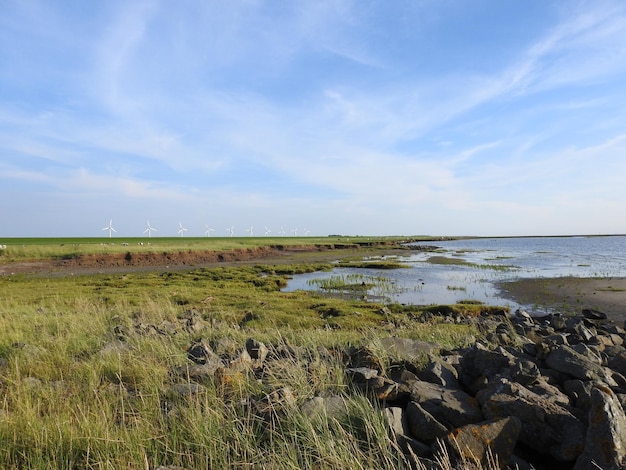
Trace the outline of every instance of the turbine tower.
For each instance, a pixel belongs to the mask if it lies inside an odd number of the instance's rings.
[[[253,234],[253,226],[252,226],[248,229],[246,229],[246,232],[249,232],[249,236],[251,236],[252,238]]]
[[[232,226],[228,228],[227,227],[226,231],[229,232],[229,236],[232,237],[233,237],[234,233],[234,226]]]
[[[179,228],[178,232],[182,238],[184,236],[184,232],[188,230],[187,229],[183,227],[182,222],[179,222]]]
[[[298,229],[296,228],[295,227],[292,231],[295,238],[297,235]]]
[[[102,228],[102,230],[107,230],[109,233],[109,238],[113,237],[112,236],[112,232],[116,232],[116,231],[112,226],[112,219],[110,219],[109,225],[106,227]]]
[[[148,237],[151,238],[151,235],[152,231],[156,231],[158,230],[152,227],[151,226],[149,220],[147,222],[147,229],[142,233],[148,233]]]
[[[266,226],[264,227],[265,231],[264,233],[266,237],[270,235],[269,234],[271,233],[271,230],[266,227],[268,226]]]
[[[285,231],[283,227],[282,226],[279,232],[278,232],[280,236],[284,236],[286,232]]]
[[[215,230],[211,228],[209,228],[208,224],[205,224],[206,229],[205,232],[206,236],[209,237],[210,237],[210,233]]]

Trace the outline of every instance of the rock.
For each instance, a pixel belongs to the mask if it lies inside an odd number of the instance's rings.
[[[378,370],[365,367],[356,367],[354,368],[348,368],[346,372],[347,372],[353,383],[364,383],[373,378],[378,377],[379,373]]]
[[[410,435],[419,440],[425,442],[429,442],[441,437],[448,433],[448,429],[416,402],[410,401],[406,409],[406,416]]]
[[[221,364],[221,359],[213,352],[211,348],[208,344],[201,340],[194,343],[187,349],[187,357],[192,361],[197,364],[206,364],[207,362],[211,362],[215,363],[220,362]]]
[[[564,381],[563,386],[564,390],[570,398],[571,402],[576,408],[586,412],[588,411],[591,405],[591,391],[593,387],[593,383],[588,381],[582,381],[578,379]]]
[[[603,382],[609,386],[617,387],[617,384],[611,375],[611,371],[599,365],[587,357],[577,352],[570,347],[563,345],[551,352],[546,359],[546,364],[553,369],[567,374],[582,380],[589,380]]]
[[[438,421],[449,429],[460,427],[464,425],[478,422],[483,420],[483,415],[476,399],[459,389],[446,388],[438,385],[422,381],[418,381],[411,384],[410,389],[411,399],[419,404]]]
[[[560,461],[574,461],[583,450],[586,427],[570,410],[536,394],[519,384],[513,383],[505,379],[501,379],[489,385],[490,387],[479,392],[477,398],[481,405],[485,418],[491,419],[515,416],[521,420],[522,427],[519,439],[531,449],[542,454],[550,455]]]
[[[452,464],[461,465],[469,462],[484,468],[492,468],[491,462],[497,462],[498,468],[506,468],[516,445],[522,426],[521,421],[515,417],[506,417],[506,418],[491,420],[480,423],[463,426],[446,435],[441,442],[446,446],[447,454],[451,456]]]
[[[616,355],[612,357],[608,361],[608,366],[613,370],[618,372],[623,375],[626,375],[626,350],[620,352]]]
[[[509,368],[509,375],[512,380],[526,386],[535,383],[541,375],[541,372],[535,363],[529,360],[520,359],[514,365]]]
[[[460,381],[464,387],[472,393],[476,393],[487,384],[489,379],[494,376],[503,372],[510,367],[515,364],[515,357],[502,348],[495,350],[490,350],[477,342],[473,347],[469,349],[463,357],[460,363],[461,370],[460,377]]]
[[[381,373],[384,370],[382,361],[368,348],[357,348],[351,347],[346,351],[347,359],[347,365],[351,368],[360,368],[364,367],[376,370]]]
[[[428,364],[421,370],[417,372],[418,379],[450,388],[460,388],[457,370],[451,365],[447,363],[440,358],[430,355]]]
[[[440,351],[440,346],[434,343],[409,339],[408,338],[386,337],[380,340],[380,344],[388,355],[397,359],[411,362],[421,358],[428,354],[434,353]]]
[[[562,392],[557,386],[551,384],[544,380],[540,380],[528,386],[527,388],[534,393],[561,406],[569,406],[571,402],[570,397],[566,394]]]
[[[176,375],[181,378],[198,382],[203,382],[212,378],[213,378],[217,369],[224,366],[221,360],[217,357],[217,361],[208,362],[204,364],[191,364],[179,367],[176,371]]]
[[[603,312],[590,308],[584,308],[581,313],[585,318],[593,320],[605,320],[607,319],[607,315]]]
[[[289,410],[294,409],[296,405],[296,400],[292,390],[289,386],[276,389],[260,399],[251,401],[252,408],[255,414],[266,421],[271,421],[273,422],[283,415]]]
[[[403,408],[398,407],[388,407],[383,410],[392,438],[404,454],[410,458],[415,456],[424,457],[430,455],[431,452],[430,447],[412,438],[408,434],[408,427]]]
[[[360,388],[369,396],[381,400],[395,401],[396,400],[403,399],[409,395],[409,390],[407,386],[398,383],[386,377],[380,376],[374,376],[363,381],[354,383]],[[364,369],[368,371],[372,369]]]
[[[625,468],[626,462],[626,416],[614,393],[606,387],[600,386],[594,386],[591,393],[591,402],[588,427],[584,451],[577,460],[573,470],[595,470],[599,468],[606,470],[617,470]]]
[[[252,359],[258,365],[262,364],[267,356],[268,352],[268,348],[263,343],[251,338],[246,341],[245,347],[249,355]]]
[[[301,406],[301,412],[306,416],[310,418],[318,415],[323,414],[336,419],[348,414],[349,410],[345,399],[336,395],[330,395],[332,396],[324,397],[318,396],[304,402]]]

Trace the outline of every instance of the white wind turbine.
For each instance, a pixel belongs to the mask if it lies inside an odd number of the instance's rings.
[[[150,239],[152,231],[156,231],[158,230],[152,227],[151,226],[149,220],[147,222],[147,229],[142,233],[148,233],[148,236]]]
[[[286,232],[285,231],[283,227],[282,226],[279,232],[278,232],[280,236],[284,236]]]
[[[304,233],[304,236],[308,236],[309,230],[305,228],[303,229]]]
[[[228,228],[227,227],[226,231],[229,232],[229,236],[232,237],[233,237],[234,233],[234,226],[232,226]]]
[[[209,228],[208,224],[205,224],[206,229],[205,232],[206,236],[209,237],[210,237],[210,233],[215,230],[211,228]]]
[[[179,222],[179,229],[177,233],[182,237],[184,236],[184,232],[189,230],[183,227],[182,222]]]
[[[264,233],[266,237],[269,236],[269,235],[271,232],[270,228],[269,230],[266,226],[264,227],[265,231]]]
[[[112,226],[112,219],[110,219],[109,225],[106,227],[102,228],[102,230],[108,230],[109,234],[109,238],[113,237],[112,236],[112,232],[116,232],[116,231]]]
[[[292,231],[295,238],[297,235],[298,229],[296,228],[295,227]]]
[[[248,229],[246,229],[246,232],[249,232],[249,236],[251,236],[252,238],[253,234],[253,226],[252,226]]]

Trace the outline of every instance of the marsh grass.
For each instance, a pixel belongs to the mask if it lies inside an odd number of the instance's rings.
[[[318,347],[333,348],[375,343],[376,339],[392,333],[382,328],[392,323],[402,336],[436,342],[448,348],[465,343],[475,332],[470,327],[434,321],[426,323],[413,321],[422,313],[415,307],[389,305],[390,314],[380,315],[380,304],[323,297],[309,292],[281,293],[282,280],[303,267],[261,266],[202,269],[185,272],[163,272],[63,277],[0,276],[3,301],[0,305],[0,443],[0,468],[13,469],[131,469],[173,465],[189,468],[276,468],[409,468],[389,435],[382,413],[347,383],[341,361],[320,360]],[[273,348],[288,344],[304,352],[294,359],[276,362],[261,381],[253,373],[242,373],[225,386],[212,378],[204,380],[198,393],[183,395],[172,392],[173,385],[194,383],[188,377],[174,372],[189,365],[185,350],[199,338],[215,345],[225,338],[241,346],[252,336]],[[251,397],[266,397],[273,389],[288,386],[292,389],[297,403],[263,420],[247,406]],[[312,396],[334,393],[345,400],[347,413],[340,417],[322,414],[313,418],[302,414],[298,405]],[[190,330],[180,327],[189,311],[203,319],[202,327]]]

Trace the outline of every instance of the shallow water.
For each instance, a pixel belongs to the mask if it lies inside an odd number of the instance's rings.
[[[509,306],[513,309],[524,307],[506,298],[497,287],[498,282],[525,278],[574,276],[572,277],[626,277],[626,236],[607,236],[603,237],[546,237],[477,239],[431,242],[423,244],[440,246],[440,253],[419,252],[397,259],[407,265],[406,269],[384,270],[337,268],[330,272],[309,273],[295,276],[284,290],[320,290],[310,282],[315,279],[328,279],[334,276],[357,274],[388,279],[392,287],[374,288],[367,292],[368,298],[413,305],[450,304],[465,300],[479,301],[489,305]],[[426,261],[434,255],[467,262],[471,265],[436,264]]]

